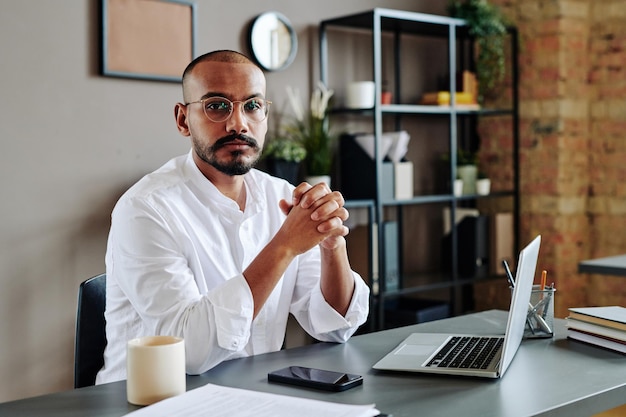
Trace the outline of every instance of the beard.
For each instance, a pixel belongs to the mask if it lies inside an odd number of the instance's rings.
[[[194,151],[203,161],[217,169],[218,171],[230,176],[243,175],[249,172],[258,162],[260,155],[260,148],[257,141],[250,136],[238,134],[223,137],[219,139],[212,145],[203,146],[195,137],[192,137]],[[231,151],[229,158],[220,160],[216,155],[217,151],[236,140],[249,146],[254,153],[247,158],[241,150]]]

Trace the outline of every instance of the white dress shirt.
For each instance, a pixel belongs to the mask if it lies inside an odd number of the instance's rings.
[[[254,321],[252,294],[242,273],[278,230],[285,218],[278,205],[280,198],[291,202],[293,185],[254,169],[245,175],[246,205],[243,213],[234,201],[224,196],[197,168],[190,153],[171,160],[159,169],[143,178],[123,195],[114,208],[106,256],[107,287],[105,364],[97,376],[97,384],[126,378],[126,342],[139,336],[165,334],[185,338],[187,374],[199,374],[228,359],[280,350],[283,343],[289,313],[293,314],[305,331],[318,340],[344,343],[368,317],[369,289],[360,276],[354,272],[355,288],[349,309],[345,317],[337,313],[324,299],[320,287],[320,251],[318,246],[293,260]]]

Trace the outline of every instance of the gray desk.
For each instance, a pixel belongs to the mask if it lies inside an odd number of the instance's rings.
[[[580,273],[604,274],[611,275],[626,276],[626,255],[617,255],[619,256],[614,256],[589,260],[581,261],[579,264],[578,269]]]
[[[621,355],[566,339],[563,320],[557,319],[555,339],[525,340],[504,378],[497,380],[482,380],[470,378],[393,373],[374,371],[370,367],[411,332],[430,331],[450,331],[463,332],[478,330],[486,334],[503,331],[506,312],[492,310],[480,313],[354,337],[347,344],[333,344],[321,343],[258,356],[228,361],[202,375],[188,377],[188,389],[212,383],[261,391],[347,403],[361,404],[374,402],[382,412],[392,413],[394,417],[421,416],[492,416],[496,417],[517,416],[587,416],[626,403],[626,358]],[[126,403],[125,381],[63,392],[0,404],[0,416],[120,416],[136,408]],[[364,375],[364,385],[341,393],[329,393],[268,383],[265,377],[269,371],[293,364],[337,370]]]

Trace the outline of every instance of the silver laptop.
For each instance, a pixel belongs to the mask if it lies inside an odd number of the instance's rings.
[[[505,335],[487,335],[428,333],[413,333],[372,367],[373,369],[472,376],[490,378],[499,378],[503,376],[516,353],[522,340],[537,263],[541,237],[539,235],[521,251],[518,259],[515,285],[511,299]]]

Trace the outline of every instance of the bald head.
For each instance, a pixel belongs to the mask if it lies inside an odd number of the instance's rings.
[[[194,59],[186,68],[183,73],[182,79],[183,99],[186,103],[191,100],[190,93],[188,89],[189,80],[193,71],[197,64],[204,62],[216,62],[238,64],[250,64],[258,67],[250,58],[238,52],[230,50],[217,50],[202,55]]]

